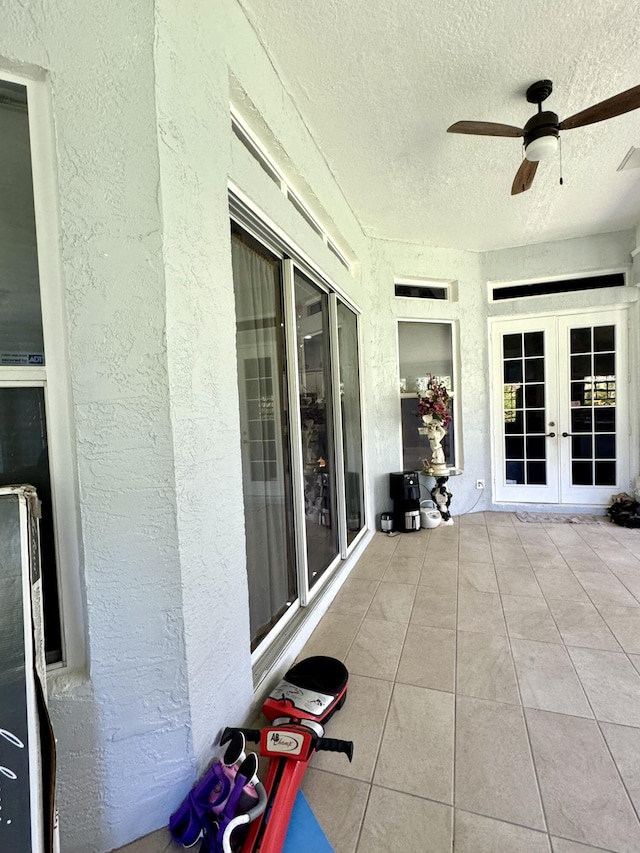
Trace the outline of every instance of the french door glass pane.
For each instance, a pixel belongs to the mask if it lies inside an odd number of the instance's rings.
[[[351,543],[364,523],[364,502],[360,396],[358,358],[357,321],[356,314],[339,301],[337,307],[339,355],[340,391],[343,439],[344,470],[347,519],[347,543]]]
[[[291,476],[288,450],[283,440],[287,433],[288,415],[286,408],[283,321],[283,299],[279,260],[244,233],[232,233],[232,256],[237,325],[237,348],[243,483],[251,637],[253,650],[297,598],[297,588],[294,557]]]
[[[31,162],[26,90],[24,86],[6,81],[0,81],[0,154],[3,165],[2,198],[2,227],[0,231],[0,277],[2,292],[2,310],[0,314],[0,366],[19,365],[44,365],[44,354]]]
[[[571,423],[571,461],[572,485],[593,486],[603,486],[614,485],[616,481],[616,378],[615,325],[574,328],[570,333]]]
[[[503,421],[505,472],[506,483],[512,485],[546,485],[547,480],[545,427],[546,421],[545,399],[546,395],[544,350],[544,332],[526,332],[504,335],[502,346],[503,368],[503,396],[504,400]]]
[[[338,527],[336,522],[335,475],[330,375],[328,295],[296,270],[294,277],[297,345],[304,488],[304,511],[307,546],[308,583],[311,589],[338,554]]]
[[[45,410],[44,389],[40,387],[0,388],[0,485],[29,484],[35,487],[42,505],[40,526],[46,654],[48,662],[61,660],[61,639],[54,530]]]

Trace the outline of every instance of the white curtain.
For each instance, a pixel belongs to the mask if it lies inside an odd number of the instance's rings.
[[[279,261],[258,252],[234,234],[232,241],[232,257],[236,305],[240,411],[242,439],[243,483],[251,632],[254,645],[268,631],[295,595],[295,574],[287,542],[291,535],[289,485],[283,454],[289,451],[283,446],[282,402],[280,382],[283,375],[282,331],[279,318],[280,290]]]

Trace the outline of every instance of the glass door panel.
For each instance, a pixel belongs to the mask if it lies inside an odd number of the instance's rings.
[[[499,467],[496,473],[496,500],[551,502],[557,500],[558,488],[557,445],[557,431],[554,426],[556,417],[555,338],[553,332],[554,319],[546,321],[522,321],[496,322],[492,328],[494,375],[500,375],[500,383],[494,383],[494,414],[499,427],[494,432],[495,459]]]
[[[338,528],[336,514],[335,474],[329,345],[329,314],[328,295],[296,269],[294,276],[294,288],[300,417],[301,428],[304,502],[304,522],[306,537],[308,584],[310,590],[338,555]]]
[[[285,372],[283,326],[283,299],[279,260],[246,234],[239,232],[232,235],[232,255],[237,324],[237,350],[248,583],[252,648],[253,650],[297,598],[297,587],[294,554],[291,475],[288,450],[284,443],[288,432],[288,415],[284,390]]]
[[[356,314],[339,301],[337,307],[339,364],[340,398],[342,421],[342,431],[347,522],[347,544],[350,544],[364,525],[364,498],[361,419],[357,324]]]
[[[560,355],[568,374],[568,389],[564,389],[567,397],[565,404],[568,414],[561,433],[563,474],[562,485],[562,500],[583,503],[608,504],[613,493],[623,490],[628,479],[628,441],[626,385],[620,385],[620,377],[627,374],[626,337],[626,324],[620,312],[601,312],[597,315],[586,315],[582,318],[560,318],[560,339],[565,345]]]

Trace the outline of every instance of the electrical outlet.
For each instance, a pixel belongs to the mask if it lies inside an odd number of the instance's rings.
[[[483,479],[477,479],[476,484],[476,489],[481,490],[485,489],[485,480]]]

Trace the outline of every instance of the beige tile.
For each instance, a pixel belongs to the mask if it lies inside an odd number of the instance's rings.
[[[638,655],[628,654],[628,656],[637,671],[640,673],[640,655]]]
[[[640,826],[595,721],[542,711],[527,709],[525,713],[550,833],[584,843],[624,853],[636,853],[640,848]]]
[[[449,591],[455,591],[457,587],[458,573],[457,562],[449,562],[445,561],[435,562],[430,562],[428,554],[424,562],[419,584]]]
[[[457,564],[459,560],[459,544],[457,538],[433,538],[430,543],[425,555],[425,562],[436,564],[436,563]],[[437,528],[438,531],[443,528]]]
[[[557,599],[581,602],[589,602],[588,596],[570,569],[536,567],[534,571],[537,581],[546,599]]]
[[[424,586],[418,586],[410,621],[415,624],[431,627],[438,627],[456,629],[456,593]]]
[[[365,617],[344,660],[348,672],[392,681],[395,676],[406,632],[406,625],[398,623],[372,619]]]
[[[453,694],[396,683],[393,693],[387,721],[374,775],[374,784],[446,803],[451,803],[453,794],[453,755],[454,699]],[[419,745],[419,749],[411,749],[411,745]]]
[[[563,839],[551,837],[553,853],[610,853],[601,848],[597,848],[592,846],[587,846]]]
[[[545,525],[544,528],[552,542],[558,547],[565,547],[584,548],[584,542],[575,528],[568,524],[555,523],[553,524]]]
[[[483,563],[493,563],[493,557],[490,545],[488,541],[479,541],[474,543],[470,538],[468,541],[460,542],[458,553],[459,561],[471,562],[475,561]]]
[[[449,629],[428,627],[412,624],[408,629],[396,677],[396,681],[422,687],[454,692],[456,632]]]
[[[468,527],[486,526],[487,520],[484,512],[475,512],[473,513],[468,513],[459,517],[459,523],[461,528]],[[493,513],[489,513],[486,515],[494,515]]]
[[[594,549],[605,564],[616,573],[620,570],[624,572],[628,571],[630,575],[634,572],[636,577],[640,571],[640,559],[622,546],[612,541],[612,543],[608,543],[600,549]]]
[[[548,836],[544,833],[478,815],[455,809],[454,824],[455,853],[550,853]]]
[[[511,535],[515,535],[515,529],[514,525],[515,515],[510,512],[487,512],[485,515],[485,523],[490,531],[496,528],[507,528]]]
[[[380,580],[385,573],[391,562],[392,554],[383,552],[375,552],[371,553],[369,547],[353,568],[350,574],[350,578],[361,578],[367,580]]]
[[[534,641],[513,639],[511,643],[517,677],[524,706],[584,717],[593,717],[592,713],[579,680],[576,675],[570,659],[564,646]]]
[[[624,653],[575,647],[570,647],[569,652],[588,697],[597,720],[625,725],[640,726],[640,676]]]
[[[513,704],[519,704],[520,700],[508,637],[466,633],[458,631],[456,681],[458,694]]]
[[[396,555],[415,556],[423,556],[428,546],[431,539],[431,531],[424,529],[420,529],[417,531],[411,531],[404,533],[398,538],[398,542],[395,553]]]
[[[496,572],[499,588],[501,594],[542,598],[542,592],[538,584],[535,576],[531,568],[524,566],[502,565],[496,564]]]
[[[405,794],[380,788],[373,786],[367,809],[360,839],[357,849],[358,853],[390,853],[390,851],[414,851],[418,849],[428,850],[428,853],[451,853],[452,845],[452,807]],[[428,843],[428,848],[423,845]]]
[[[455,776],[456,782],[456,807],[536,829],[544,829],[544,822],[521,707],[467,697],[459,696],[457,700]]]
[[[367,613],[368,618],[408,624],[416,591],[416,586],[410,584],[390,583],[382,581],[379,585]]]
[[[606,573],[597,572],[575,571],[576,576],[594,604],[610,604],[622,606],[638,606],[638,602],[608,569]]]
[[[326,727],[326,737],[350,740],[354,743],[353,762],[349,762],[344,755],[325,752],[317,753],[313,757],[311,766],[318,769],[368,782],[372,779],[376,759],[379,749],[393,687],[392,682],[369,678],[350,673],[346,702],[342,709],[331,718]]]
[[[334,614],[351,615],[359,615],[364,616],[372,600],[378,585],[378,581],[367,580],[350,576],[345,582],[330,606],[329,611]]]
[[[564,547],[561,545],[557,548],[565,560],[570,569],[577,571],[597,573],[606,573],[609,571],[607,567],[592,549],[583,544],[578,546]]]
[[[532,598],[508,595],[502,595],[502,602],[509,636],[515,638],[536,640],[554,643],[562,643],[561,638],[546,602],[543,598]]]
[[[463,563],[461,562],[459,567],[458,576],[459,588],[468,588],[479,592],[498,593],[498,588],[495,570],[492,564],[488,564],[472,562]]]
[[[640,729],[632,727],[622,726],[609,723],[601,723],[601,729],[626,788],[637,811],[640,811]]]
[[[348,651],[354,640],[362,621],[362,616],[358,613],[345,615],[338,613],[327,612],[318,625],[304,647],[304,657],[316,654],[334,657],[344,661]]]
[[[492,536],[490,544],[493,561],[497,570],[498,566],[529,568],[529,562],[525,551],[522,545],[516,540],[509,542],[498,539]]]
[[[506,636],[506,629],[499,595],[478,592],[468,589],[459,589],[458,619],[458,629],[464,631]]]
[[[370,787],[367,783],[309,768],[305,774],[302,786],[302,790],[307,800],[335,853],[354,853],[369,794]]]
[[[640,608],[622,607],[611,605],[599,605],[598,610],[624,650],[629,653],[640,654]]]
[[[530,565],[534,568],[540,567],[548,569],[557,568],[567,569],[569,567],[555,545],[551,544],[543,544],[536,542],[523,542]]]
[[[596,608],[591,602],[580,602],[549,599],[548,605],[565,644],[569,645],[620,651],[620,647]]]
[[[549,546],[552,545],[551,539],[543,526],[537,523],[523,522],[516,518],[514,525],[514,530],[518,538],[523,544],[528,543],[536,543]]]
[[[634,597],[636,601],[640,600],[640,568],[632,567],[634,568],[614,566],[611,570],[616,577],[628,590]]]
[[[421,574],[423,558],[419,556],[410,557],[400,556],[394,556],[389,563],[382,577],[385,582],[400,583],[417,584]]]
[[[162,828],[118,849],[117,853],[164,853],[168,850],[184,850],[184,847],[173,842],[166,828]]]

